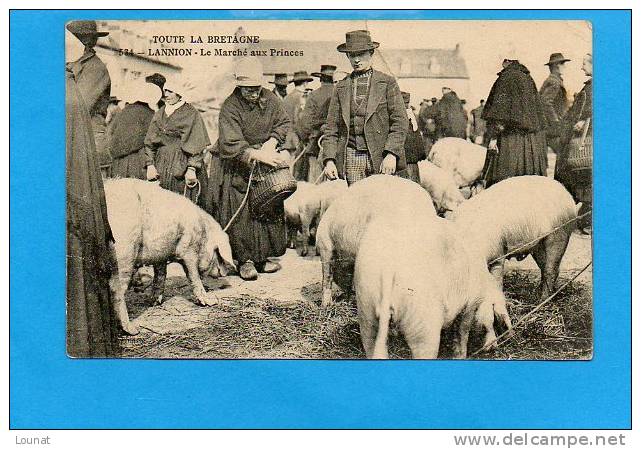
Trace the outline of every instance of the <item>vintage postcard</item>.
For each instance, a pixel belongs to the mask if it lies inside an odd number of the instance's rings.
[[[232,20],[78,20],[66,22],[67,287],[67,354],[74,358],[232,359],[398,359],[587,360],[593,355],[592,258],[592,131],[594,119],[592,112],[592,28],[588,21]]]

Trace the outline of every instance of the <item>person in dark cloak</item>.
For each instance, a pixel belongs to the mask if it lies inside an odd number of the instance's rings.
[[[262,87],[262,66],[256,58],[247,58],[240,61],[236,69],[236,89],[223,103],[219,116],[219,138],[217,148],[221,166],[219,179],[212,178],[211,182],[216,182],[219,193],[217,204],[219,222],[224,228],[238,210],[238,213],[228,230],[233,256],[238,262],[240,277],[246,280],[255,280],[259,273],[271,273],[281,269],[280,265],[268,258],[284,255],[286,248],[286,232],[282,203],[275,207],[272,214],[259,219],[251,215],[248,205],[240,208],[247,189],[251,167],[255,163],[277,166],[291,161],[288,151],[277,149],[284,143],[292,125],[281,100],[268,90]]]
[[[146,178],[151,181],[158,180],[161,187],[183,195],[199,206],[204,207],[205,196],[201,194],[207,190],[207,174],[203,165],[204,152],[210,142],[203,118],[195,107],[185,101],[185,95],[189,88],[188,83],[181,83],[176,80],[167,80],[164,86],[164,97],[165,105],[154,114],[144,141],[146,156]]]
[[[104,177],[110,176],[111,158],[106,145],[106,119],[108,105],[110,100],[111,82],[110,76],[106,66],[96,53],[94,49],[97,44],[98,38],[106,36],[110,33],[103,31],[97,31],[97,23],[92,20],[79,20],[68,23],[66,27],[85,47],[84,53],[78,60],[68,63],[69,68],[73,72],[77,86],[80,91],[90,115],[98,159]]]
[[[71,69],[68,65],[66,71],[66,170],[67,188],[66,207],[67,281],[66,285],[67,301],[67,324],[66,339],[68,356],[76,358],[95,358],[114,357],[119,355],[117,320],[110,299],[109,279],[115,267],[115,260],[109,246],[113,239],[107,216],[107,210],[102,179],[96,155],[90,116]]]
[[[545,176],[547,165],[546,122],[540,96],[528,69],[514,57],[503,59],[503,69],[492,87],[483,110],[482,117],[487,122],[486,138],[489,142],[488,149],[498,154],[490,160],[486,187],[511,177],[525,175],[538,175]]]
[[[467,130],[468,118],[461,101],[455,92],[448,87],[442,87],[442,98],[438,101],[437,108],[438,114],[436,118],[437,132],[438,138],[447,137],[451,137],[466,138]]]
[[[145,166],[146,156],[144,144],[144,140],[152,120],[157,103],[161,96],[161,91],[156,85],[145,82],[132,82],[129,87],[125,106],[119,113],[115,115],[108,127],[107,138],[107,145],[113,158],[112,169],[112,177],[146,179],[146,171]]]
[[[401,92],[406,109],[409,123],[408,132],[406,136],[404,148],[406,157],[408,178],[417,183],[421,180],[419,178],[418,163],[420,161],[426,159],[426,152],[423,138],[419,129],[417,118],[410,105],[411,94],[407,92]]]

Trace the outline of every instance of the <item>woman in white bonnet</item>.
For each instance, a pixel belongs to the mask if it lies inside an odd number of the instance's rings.
[[[203,206],[205,195],[199,194],[206,190],[207,178],[203,161],[203,152],[211,143],[203,120],[198,110],[186,101],[191,89],[189,83],[168,77],[164,86],[163,99],[165,103],[154,115],[144,141],[146,154],[145,163],[147,180],[152,181],[159,180],[161,187],[186,196],[193,202]]]
[[[146,179],[144,140],[148,130],[158,102],[161,97],[161,92],[159,86],[139,80],[127,84],[125,91],[119,96],[126,103],[122,111],[115,115],[108,127],[107,138],[108,148],[113,158],[112,169],[112,177]]]

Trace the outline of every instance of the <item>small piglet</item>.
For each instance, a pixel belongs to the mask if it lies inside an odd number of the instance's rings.
[[[302,256],[307,256],[309,249],[310,229],[319,222],[321,217],[334,200],[347,191],[347,184],[344,180],[340,180],[327,181],[317,185],[299,181],[296,192],[286,199],[284,203],[285,217],[288,224],[288,229],[291,249],[295,247],[296,231],[301,230],[303,241]]]
[[[406,225],[419,213],[436,214],[429,194],[416,183],[396,176],[384,175],[375,175],[357,182],[351,186],[329,206],[319,223],[316,238],[317,249],[321,258],[322,266],[323,307],[332,304],[332,279],[346,292],[351,291],[353,270],[353,266],[361,238],[369,222],[376,217],[389,216],[397,221],[397,232],[403,233]],[[384,253],[379,256],[386,260],[388,256]]]
[[[429,192],[436,208],[439,213],[444,213],[455,210],[465,199],[454,179],[450,172],[427,160],[423,160],[418,163],[420,185]]]
[[[432,147],[428,156],[428,160],[450,173],[459,188],[473,185],[481,178],[487,152],[486,148],[461,138],[447,137],[438,140]]]
[[[519,176],[500,181],[461,204],[448,218],[452,219],[459,227],[470,248],[475,248],[490,265],[490,269],[502,288],[505,254],[524,245],[514,256],[521,259],[531,253],[542,273],[539,291],[541,299],[546,298],[554,291],[559,272],[560,263],[565,252],[572,232],[576,225],[575,221],[580,205],[575,204],[572,197],[560,183],[550,178],[542,176]]]
[[[469,250],[461,239],[454,224],[438,217],[416,214],[414,220],[403,225],[403,232],[398,232],[398,223],[386,217],[376,219],[369,224],[361,240],[355,263],[354,278],[361,337],[367,358],[388,358],[387,339],[390,320],[394,321],[402,332],[414,358],[433,359],[438,356],[442,329],[449,327],[459,318],[457,337],[454,343],[454,358],[466,358],[470,330],[474,322],[486,329],[485,345],[495,340],[494,321],[495,315],[506,328],[511,328],[503,294],[488,271],[484,260],[476,253]]]
[[[129,334],[136,334],[139,330],[129,319],[124,297],[136,268],[145,265],[153,265],[155,274],[151,293],[158,304],[162,301],[168,260],[181,263],[192,285],[195,298],[203,305],[212,305],[218,301],[214,294],[206,294],[200,275],[226,275],[228,267],[234,267],[228,236],[213,218],[185,197],[145,181],[134,179],[117,179],[104,182],[108,216],[115,241],[114,248],[117,261],[117,272],[111,278],[110,282],[116,314],[124,331]]]

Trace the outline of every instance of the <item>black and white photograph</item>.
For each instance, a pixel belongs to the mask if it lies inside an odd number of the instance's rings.
[[[65,23],[66,137],[66,345],[70,358],[222,359],[393,359],[590,360],[593,356],[592,249],[592,30],[590,22],[561,20],[76,20]]]

